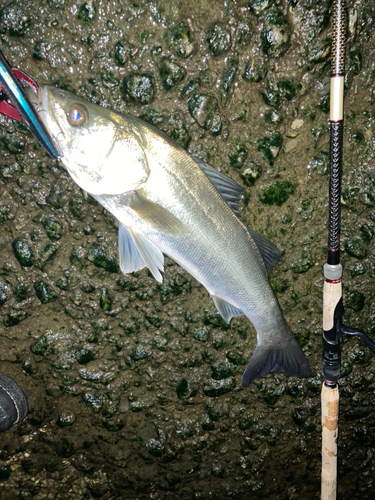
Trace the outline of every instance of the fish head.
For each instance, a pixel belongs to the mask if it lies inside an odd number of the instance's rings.
[[[37,101],[34,94],[32,99],[40,117],[62,153],[61,160],[73,178],[82,189],[94,195],[109,194],[122,194],[136,189],[146,182],[149,174],[147,161],[141,144],[137,136],[128,133],[119,123],[119,116],[108,109],[89,102],[69,92],[50,86],[40,86]]]

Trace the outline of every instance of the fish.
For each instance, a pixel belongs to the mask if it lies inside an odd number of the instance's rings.
[[[119,224],[118,244],[120,269],[125,274],[147,268],[158,282],[163,282],[164,254],[171,258],[206,288],[221,316],[228,324],[233,317],[246,315],[257,331],[257,344],[242,377],[242,384],[245,388],[253,381],[271,372],[281,373],[287,376],[308,377],[311,373],[308,361],[283,317],[275,295],[268,281],[268,273],[280,258],[280,253],[275,245],[245,224],[240,215],[240,202],[244,189],[227,176],[191,154],[157,128],[132,115],[119,113],[89,102],[66,91],[47,85],[39,87],[38,98],[33,94],[33,104],[45,126],[61,153],[61,161],[75,182],[116,218]]]

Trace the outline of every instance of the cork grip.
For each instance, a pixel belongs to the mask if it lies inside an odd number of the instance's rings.
[[[321,487],[321,500],[335,500],[337,487],[337,449],[338,427],[339,394],[338,387],[330,388],[323,384],[321,396],[322,426],[322,464]]]

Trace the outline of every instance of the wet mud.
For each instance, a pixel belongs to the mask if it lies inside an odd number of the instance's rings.
[[[0,116],[0,372],[16,381],[27,397],[29,412],[24,422],[0,434],[0,499],[204,500],[214,498],[286,500],[320,498],[320,415],[323,264],[326,258],[329,136],[330,2],[265,0],[245,1],[105,1],[39,0],[35,2],[16,0],[0,4],[0,47],[13,63],[40,83],[53,84],[103,106],[137,115],[160,128],[197,156],[223,172],[246,188],[241,215],[248,225],[277,244],[284,255],[269,277],[286,319],[312,365],[312,378],[302,380],[271,374],[243,390],[240,377],[256,345],[255,331],[246,318],[234,318],[229,326],[221,319],[205,289],[168,258],[163,283],[159,285],[145,269],[124,277],[118,269],[116,220],[75,184],[63,167],[48,157],[24,126]],[[375,9],[370,2],[349,2],[342,203],[342,262],[344,266],[344,322],[375,335],[374,281],[375,177],[375,60]],[[341,381],[338,496],[341,500],[374,498],[375,363],[365,346],[352,338],[344,344]]]

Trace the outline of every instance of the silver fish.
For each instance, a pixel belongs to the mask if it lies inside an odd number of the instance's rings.
[[[133,116],[121,114],[88,102],[67,92],[48,86],[41,86],[37,100],[33,97],[36,108],[47,129],[54,138],[63,154],[61,161],[77,184],[117,218],[119,222],[119,259],[121,270],[128,273],[148,267],[157,281],[161,282],[165,253],[186,270],[208,290],[221,316],[228,322],[235,316],[246,315],[257,330],[257,346],[243,375],[242,384],[247,387],[251,381],[270,372],[284,373],[289,376],[308,377],[310,373],[309,363],[283,318],[278,304],[267,278],[268,272],[281,255],[273,244],[245,225],[239,217],[239,201],[243,190],[238,184],[207,164],[191,155],[161,131]]]

